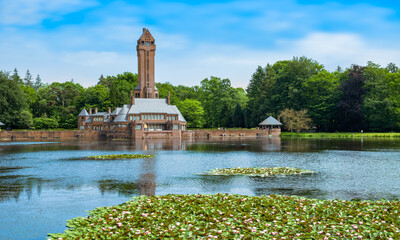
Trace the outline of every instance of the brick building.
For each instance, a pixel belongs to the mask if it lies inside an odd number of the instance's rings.
[[[148,29],[144,28],[141,36],[137,42],[138,70],[138,85],[131,93],[131,97],[130,104],[115,108],[113,112],[109,107],[108,112],[98,112],[97,108],[88,110],[83,109],[78,116],[78,129],[83,130],[108,131],[131,131],[133,137],[138,138],[152,134],[164,134],[174,136],[181,135],[181,131],[186,129],[186,121],[176,106],[170,104],[170,95],[165,99],[158,99],[159,95],[155,83],[155,64],[154,60],[156,47],[155,40]]]

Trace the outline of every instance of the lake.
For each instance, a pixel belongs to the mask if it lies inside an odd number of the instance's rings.
[[[190,194],[200,193],[204,194],[221,193],[256,195],[283,194],[323,199],[400,199],[400,140],[378,139],[342,139],[338,140],[320,139],[289,139],[271,138],[249,139],[221,139],[207,140],[147,140],[132,142],[117,141],[95,142],[0,142],[0,239],[44,239],[49,232],[64,232],[67,219],[87,215],[86,211],[99,207],[119,204],[139,195]],[[317,173],[308,175],[262,178],[252,177],[200,176],[195,173],[203,173],[214,168],[237,167],[274,167],[277,166],[293,167],[312,170]],[[155,154],[156,158],[125,160],[85,160],[86,156],[116,153],[134,153]]]

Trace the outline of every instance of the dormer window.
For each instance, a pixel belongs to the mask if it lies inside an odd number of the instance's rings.
[[[145,46],[150,46],[150,42],[148,41],[146,41],[145,44]]]
[[[154,42],[151,42],[151,45],[154,45]]]
[[[144,44],[144,41],[141,41],[141,44]]]

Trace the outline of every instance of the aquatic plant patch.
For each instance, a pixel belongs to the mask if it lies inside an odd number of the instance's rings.
[[[224,176],[233,175],[242,175],[251,176],[266,177],[280,175],[291,175],[296,174],[315,173],[313,172],[314,171],[295,168],[285,167],[260,167],[244,168],[239,167],[235,168],[231,168],[213,169],[201,175],[220,175]]]
[[[106,160],[123,159],[129,159],[146,158],[150,158],[155,157],[154,155],[136,154],[113,154],[109,155],[105,155],[91,156],[86,157],[87,159],[100,160]]]
[[[325,239],[400,239],[400,201],[356,201],[308,199],[294,196],[249,196],[224,194],[206,195],[188,195],[142,196],[117,206],[98,208],[91,211],[88,216],[68,220],[67,225],[68,229],[63,233],[49,234],[49,239],[204,239]]]

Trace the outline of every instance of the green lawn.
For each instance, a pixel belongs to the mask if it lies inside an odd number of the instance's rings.
[[[370,132],[366,133],[354,132],[341,132],[329,133],[325,132],[315,133],[300,133],[282,132],[281,136],[284,137],[306,138],[362,138],[360,137],[367,138],[373,138],[377,137],[388,138],[400,138],[400,133],[396,133],[392,132],[388,133],[378,133]]]

